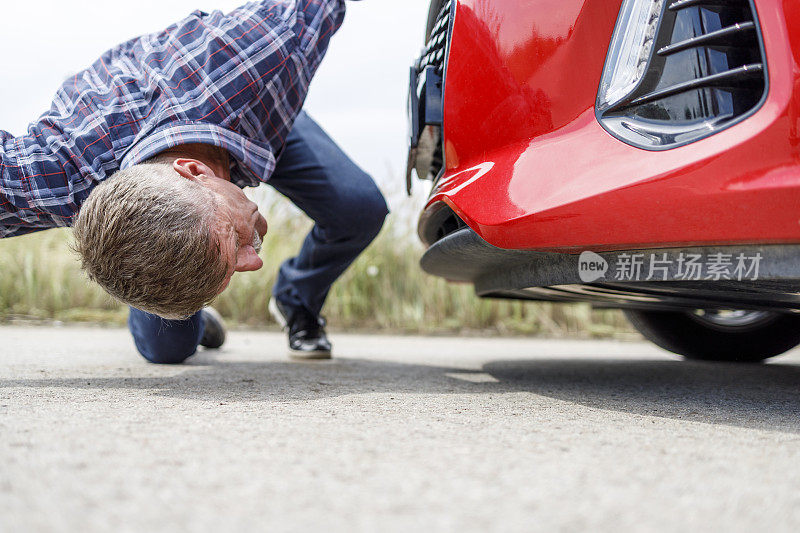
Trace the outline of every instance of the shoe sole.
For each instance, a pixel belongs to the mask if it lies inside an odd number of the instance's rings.
[[[325,360],[332,359],[332,356],[330,352],[321,351],[307,352],[299,351],[295,351],[290,349],[288,352],[289,357],[293,359],[302,360]]]

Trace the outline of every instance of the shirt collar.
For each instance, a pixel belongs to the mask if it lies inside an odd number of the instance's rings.
[[[185,144],[196,143],[213,145],[227,150],[231,156],[231,181],[239,187],[256,186],[268,180],[275,168],[275,156],[266,144],[213,124],[203,122],[183,121],[173,121],[154,130],[143,138],[135,142],[123,157],[120,168],[124,169],[143,162],[168,149]]]

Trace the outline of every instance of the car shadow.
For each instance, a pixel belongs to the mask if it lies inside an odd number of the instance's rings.
[[[150,395],[232,404],[239,402],[306,402],[322,398],[372,393],[447,394],[513,393],[526,392],[593,408],[712,424],[795,433],[800,433],[800,366],[778,362],[764,365],[711,363],[645,359],[585,359],[570,357],[503,360],[489,361],[478,370],[341,357],[329,362],[299,363],[286,361],[234,362],[203,354],[178,368],[146,366],[148,376],[120,376],[98,375],[62,378],[0,379],[0,388],[70,388],[100,391],[111,389],[140,390]]]
[[[719,363],[675,360],[650,360],[545,359],[541,360],[492,361],[482,369],[508,388],[537,394],[594,408],[713,424],[796,433],[800,433],[800,366],[782,363],[760,364]]]

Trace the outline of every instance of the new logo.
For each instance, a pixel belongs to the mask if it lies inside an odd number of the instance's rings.
[[[583,251],[579,257],[579,275],[581,280],[585,283],[591,283],[603,277],[608,269],[608,263],[602,256],[590,251]]]

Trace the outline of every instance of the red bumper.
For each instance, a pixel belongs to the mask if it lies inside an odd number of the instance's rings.
[[[768,98],[756,113],[735,126],[687,146],[658,152],[635,148],[612,137],[596,121],[594,109],[598,86],[621,0],[533,0],[523,3],[512,0],[459,0],[456,11],[444,92],[444,127],[446,170],[432,193],[427,210],[444,201],[487,242],[502,248],[568,251],[579,249],[612,250],[719,244],[800,243],[800,1],[756,0],[769,72]]]

